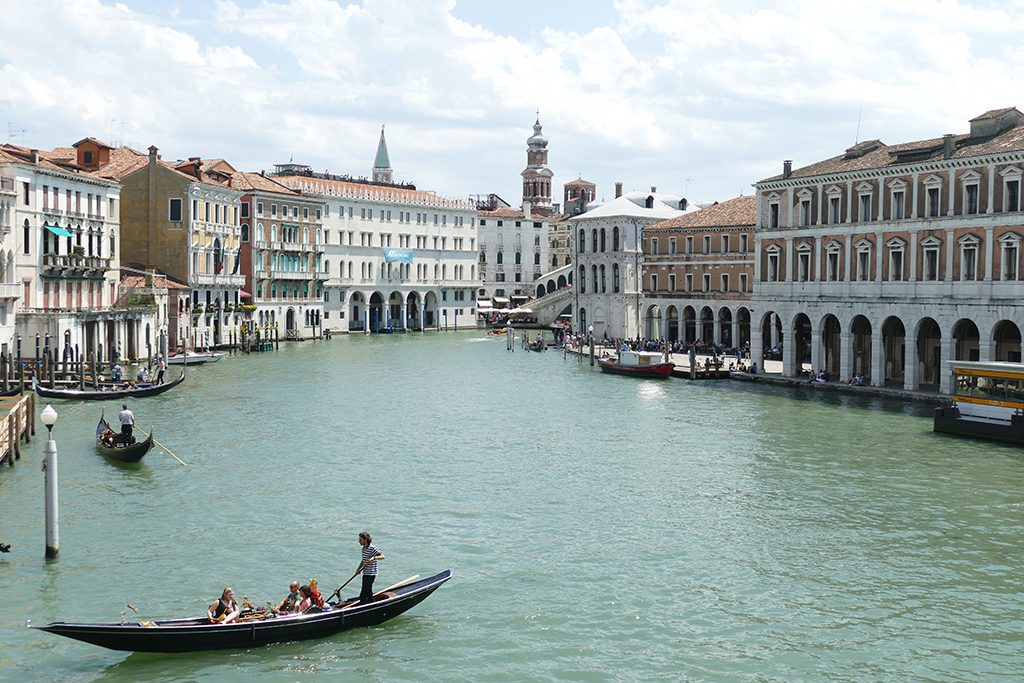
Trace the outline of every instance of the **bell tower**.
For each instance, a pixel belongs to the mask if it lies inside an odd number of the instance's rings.
[[[522,197],[523,205],[529,204],[532,212],[547,215],[552,214],[551,193],[551,187],[553,174],[548,165],[548,152],[547,147],[548,141],[543,135],[538,112],[537,118],[533,127],[533,135],[527,139],[527,166],[521,173],[523,181],[523,193]]]
[[[390,162],[384,132],[384,126],[382,125],[381,132],[372,173],[372,178],[374,182],[386,183],[390,184],[393,183],[393,172],[390,166]]]

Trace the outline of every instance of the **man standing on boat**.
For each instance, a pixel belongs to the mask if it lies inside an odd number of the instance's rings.
[[[129,410],[127,404],[122,404],[122,410],[119,414],[119,418],[121,426],[121,433],[124,438],[126,443],[130,443],[132,437],[134,424],[135,424],[134,416],[131,410]]]
[[[362,587],[359,599],[360,603],[368,603],[373,601],[373,592],[372,587],[377,574],[377,561],[386,559],[385,555],[372,545],[372,538],[368,532],[360,532],[359,537],[359,542],[362,547],[362,559],[357,572],[362,569]]]
[[[166,361],[163,354],[161,352],[158,356],[158,374],[156,380],[157,385],[163,384],[164,380],[164,376],[166,368]]]

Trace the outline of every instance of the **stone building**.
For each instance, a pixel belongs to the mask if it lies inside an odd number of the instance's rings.
[[[781,347],[785,375],[797,375],[802,369],[823,370],[842,381],[861,374],[873,384],[949,392],[947,362],[956,359],[1021,361],[1022,294],[1021,267],[1024,216],[1021,212],[1021,183],[1024,172],[1024,114],[1013,107],[986,112],[970,121],[970,132],[893,145],[874,140],[858,143],[836,156],[795,170],[787,160],[782,174],[757,182],[756,258],[752,354],[757,362],[766,347]]]
[[[313,172],[308,166],[297,164],[278,165],[273,180],[324,202],[324,327],[331,330],[374,332],[419,330],[428,328],[449,329],[475,326],[476,291],[479,285],[476,214],[476,205],[470,201],[442,197],[407,183],[395,183]],[[380,178],[381,163],[391,172],[383,133],[374,163],[374,176]]]
[[[548,249],[548,224],[546,215],[528,214],[521,209],[498,208],[490,211],[479,211],[477,215],[480,259],[480,296],[497,304],[503,304],[513,297],[527,297],[533,294],[532,283],[547,271]]]
[[[738,197],[647,226],[643,231],[644,336],[655,339],[716,344],[723,348],[742,348],[750,341],[751,299],[753,289],[756,200],[753,195]]]
[[[324,239],[322,221],[326,203],[322,198],[307,195],[292,189],[261,173],[237,172],[232,177],[232,187],[244,191],[241,207],[241,273],[245,278],[244,290],[252,296],[246,300],[256,307],[252,319],[263,331],[277,326],[285,339],[311,339],[322,333],[325,285],[327,276],[324,266]]]
[[[121,187],[98,172],[94,157],[86,153],[110,148],[89,137],[71,147],[59,148],[48,152],[11,145],[0,146],[0,349],[12,351],[15,331],[24,339],[22,355],[33,355],[36,335],[51,341],[50,345],[59,360],[74,349],[87,357],[94,353],[100,362],[107,362],[117,355],[138,359],[155,332],[145,310],[129,309],[119,297],[121,229],[120,216]]]
[[[640,277],[643,266],[643,255],[641,250],[642,232],[648,225],[681,215],[686,207],[686,201],[679,196],[657,193],[655,187],[649,192],[631,192],[594,207],[570,220],[574,237],[573,325],[576,330],[587,330],[591,325],[597,337],[636,337],[642,334],[641,316],[643,293]]]
[[[521,173],[523,184],[522,202],[524,207],[529,204],[531,212],[546,216],[551,215],[554,209],[551,202],[551,189],[553,173],[548,166],[548,139],[543,135],[538,112],[538,117],[533,127],[533,135],[527,139],[527,166]]]

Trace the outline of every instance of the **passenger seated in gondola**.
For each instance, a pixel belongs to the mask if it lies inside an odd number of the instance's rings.
[[[310,591],[310,596],[313,603],[313,606],[318,608],[323,609],[325,604],[324,599],[318,588],[317,579],[310,579],[309,583]]]
[[[289,595],[279,603],[276,609],[283,612],[291,612],[296,611],[296,608],[300,600],[299,591],[299,583],[293,580],[290,584],[289,589]]]
[[[235,622],[239,616],[240,612],[231,587],[226,587],[222,593],[221,597],[209,605],[208,610],[209,623],[215,623],[226,624]]]

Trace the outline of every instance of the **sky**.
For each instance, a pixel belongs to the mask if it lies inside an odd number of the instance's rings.
[[[856,141],[877,138],[890,144],[968,131],[968,120],[989,109],[1024,105],[1024,3],[941,0],[835,2],[794,0],[775,2],[674,0],[217,0],[205,2],[77,0],[4,2],[5,39],[0,42],[0,126],[6,125],[7,141],[43,149],[69,145],[86,136],[143,149],[155,144],[166,159],[223,157],[240,170],[260,170],[290,160],[337,174],[369,175],[383,123],[395,178],[453,198],[495,192],[516,207],[521,201],[520,177],[537,109],[549,144],[555,201],[561,201],[561,185],[580,176],[598,184],[598,198],[612,198],[616,180],[628,190],[653,187],[703,203],[751,193],[754,181],[780,173],[785,158],[799,167],[840,153]]]

